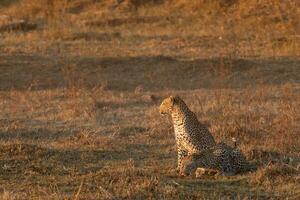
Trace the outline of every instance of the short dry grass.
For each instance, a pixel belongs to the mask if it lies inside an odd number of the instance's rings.
[[[299,34],[294,18],[299,8],[294,1],[287,1],[285,9],[292,13],[282,16],[273,9],[281,9],[284,5],[268,0],[270,6],[265,7],[252,0],[245,3],[233,4],[237,1],[223,1],[219,4],[205,4],[207,13],[194,10],[196,3],[191,5],[182,0],[173,5],[163,1],[126,1],[118,7],[111,1],[62,1],[58,4],[40,4],[43,0],[20,1],[21,5],[5,1],[5,6],[0,8],[5,13],[24,18],[38,24],[37,30],[29,31],[0,32],[0,199],[216,199],[300,199],[300,85]],[[233,177],[221,177],[204,179],[181,178],[176,171],[176,147],[170,118],[158,115],[158,107],[162,99],[171,94],[179,94],[203,122],[207,123],[217,141],[225,141],[229,143],[232,137],[237,137],[239,147],[250,161],[257,164],[258,170],[252,173]],[[229,23],[239,17],[246,19],[243,23]],[[244,29],[256,23],[260,26],[254,30]],[[249,9],[254,13],[245,17]],[[266,17],[257,11],[269,13]]]

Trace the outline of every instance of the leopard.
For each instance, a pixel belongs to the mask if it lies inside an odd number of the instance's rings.
[[[177,169],[180,169],[183,158],[189,155],[200,152],[206,149],[208,149],[216,145],[215,140],[208,128],[205,124],[200,122],[197,117],[195,113],[192,112],[186,104],[180,97],[176,95],[177,96],[170,96],[164,99],[161,104],[159,108],[160,114],[165,115],[170,115],[172,119],[177,149]]]
[[[192,154],[187,156],[182,160],[182,164],[180,170],[180,175],[185,176],[197,176],[197,170],[200,168],[201,173],[205,173],[205,169],[207,171],[213,170],[216,171],[218,175],[222,174],[228,176],[233,176],[239,174],[241,174],[255,170],[255,166],[246,160],[246,158],[240,150],[236,147],[232,147],[223,142],[222,142],[210,148],[205,150],[199,153]]]

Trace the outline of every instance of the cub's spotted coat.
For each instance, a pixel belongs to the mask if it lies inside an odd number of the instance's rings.
[[[195,175],[197,168],[202,168],[214,170],[218,171],[220,173],[227,175],[235,175],[241,173],[247,172],[255,169],[256,168],[247,162],[245,157],[237,148],[233,148],[224,143],[220,143],[211,148],[210,148],[199,153],[194,154],[186,156],[182,161],[182,164],[180,168],[180,174],[186,176]]]

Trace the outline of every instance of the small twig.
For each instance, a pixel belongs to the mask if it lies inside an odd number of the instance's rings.
[[[101,191],[110,199],[118,199],[114,197],[110,192],[105,189],[100,185],[98,186]]]
[[[81,183],[75,196],[74,200],[77,200],[79,196],[82,189],[82,187],[84,182],[84,178],[81,182]]]
[[[181,186],[179,183],[173,180],[172,179],[172,183],[173,183],[178,186]]]
[[[298,166],[296,167],[293,166],[288,164],[283,163],[283,165],[292,169],[298,172],[299,172]]]

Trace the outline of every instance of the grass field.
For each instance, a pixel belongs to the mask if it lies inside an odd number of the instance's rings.
[[[37,25],[34,29],[0,31],[0,199],[6,200],[19,199],[300,199],[300,47],[299,2],[290,0],[283,3],[274,0],[258,1],[196,1],[190,2],[185,0],[153,1],[126,0],[118,5],[113,1],[81,0],[65,1],[22,0],[0,2],[0,13],[22,19]],[[176,171],[177,154],[171,119],[159,114],[158,107],[164,97],[175,94],[180,95],[203,122],[207,123],[216,140],[230,142],[232,137],[237,138],[239,147],[250,161],[258,165],[258,170],[252,173],[230,177],[223,176],[200,179],[180,177]]]

